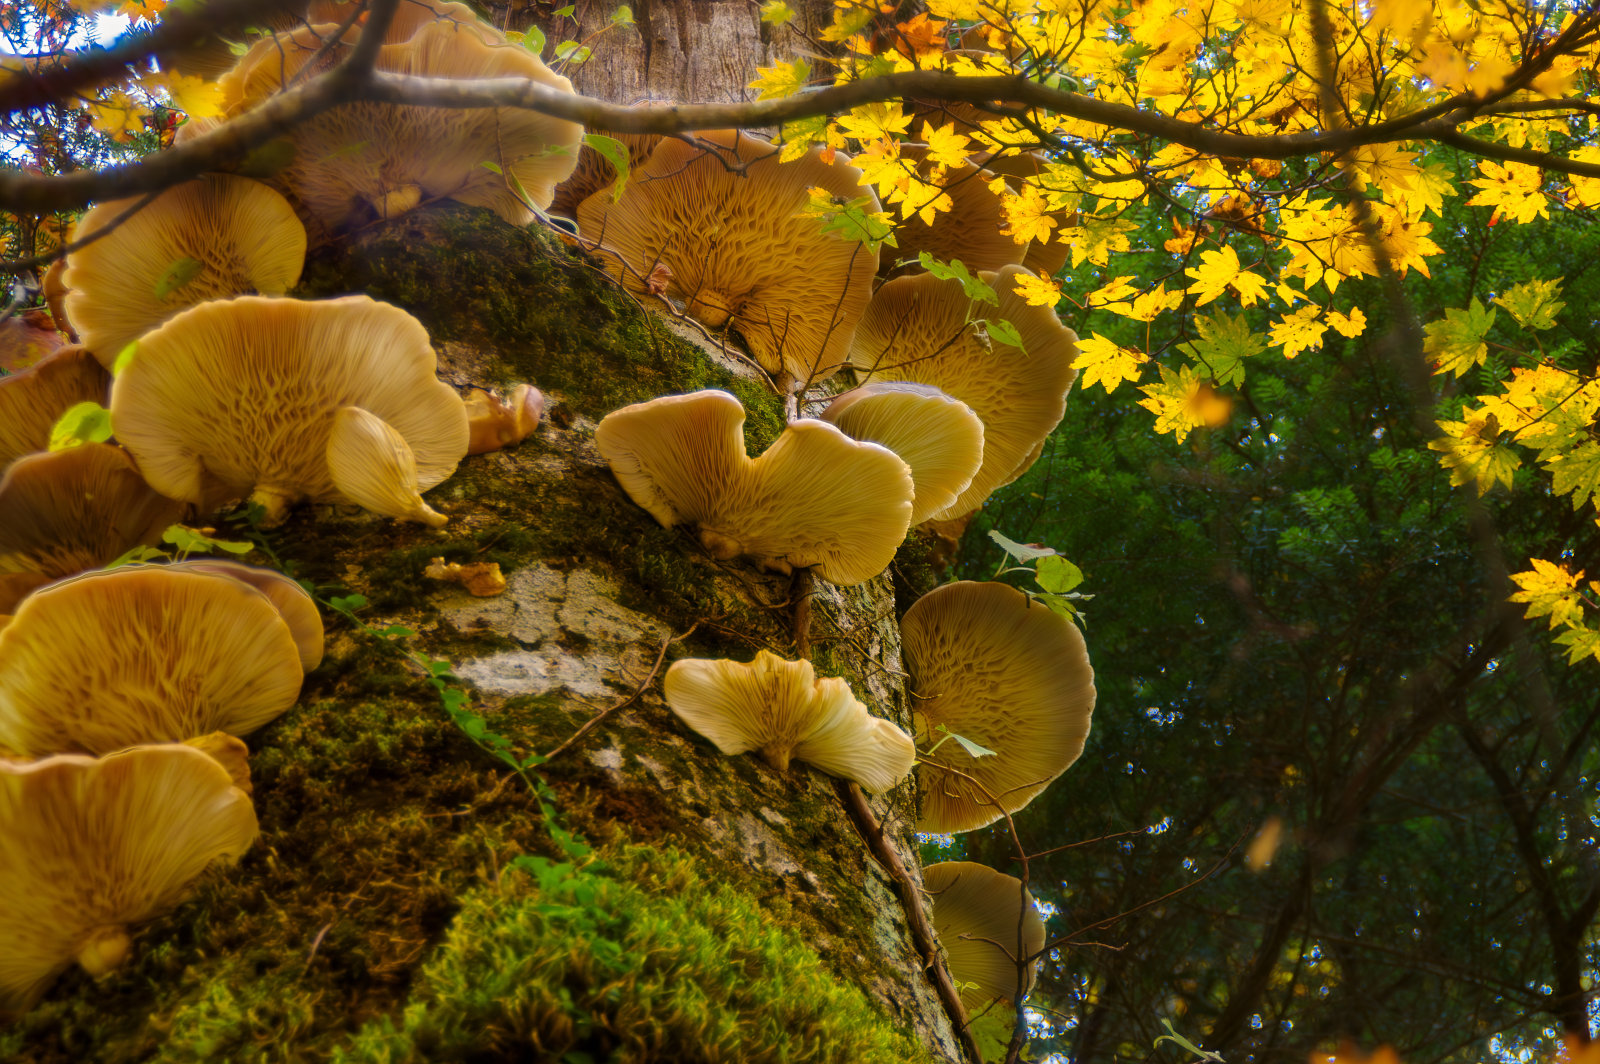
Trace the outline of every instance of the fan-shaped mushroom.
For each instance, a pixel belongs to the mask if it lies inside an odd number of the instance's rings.
[[[810,661],[787,661],[763,650],[748,665],[726,660],[688,659],[677,661],[668,670],[663,686],[668,705],[680,718],[730,756],[757,750],[776,770],[786,771],[791,759],[805,761],[833,775],[852,780],[872,794],[892,789],[911,770],[916,752],[909,736],[885,719],[873,717],[841,678],[816,678]]]
[[[910,470],[900,458],[878,444],[854,442],[830,424],[807,419],[792,422],[765,453],[753,460],[746,457],[742,432],[744,408],[736,398],[721,391],[705,391],[628,406],[605,417],[596,431],[594,441],[626,492],[666,527],[689,522],[699,525],[701,541],[719,558],[749,555],[766,566],[788,573],[793,567],[814,566],[822,578],[837,584],[857,584],[883,571],[904,537],[911,513],[913,486]]]
[[[250,801],[219,761],[200,750],[181,745],[137,746],[100,759],[64,754],[29,763],[0,761],[0,943],[0,1021],[19,1015],[31,1007],[58,976],[75,962],[96,977],[116,968],[131,948],[128,927],[168,911],[182,900],[197,877],[215,863],[236,861],[255,840],[259,827]]]
[[[60,416],[73,406],[83,402],[104,403],[111,379],[102,366],[82,347],[64,347],[23,371],[0,379],[0,470],[19,456],[48,449],[51,430]]]
[[[924,796],[919,831],[965,833],[1022,808],[1077,759],[1087,738],[1095,697],[1092,671],[1082,635],[1076,625],[1006,584],[964,581],[942,586],[919,599],[902,618],[903,654],[915,686],[914,719],[919,745],[925,748],[942,738],[939,725],[996,753],[976,758],[955,742],[945,742],[921,769]]]
[[[967,489],[946,509],[932,516],[943,520],[977,510],[993,491],[1019,477],[1039,454],[1038,448],[1063,417],[1067,392],[1075,379],[1076,335],[1059,321],[1051,307],[1031,306],[1013,290],[1018,277],[1033,275],[1020,266],[1009,266],[996,273],[979,275],[998,293],[998,307],[987,314],[1010,322],[1024,342],[1021,349],[999,342],[972,320],[982,317],[958,280],[941,280],[927,273],[887,281],[874,296],[851,344],[850,360],[864,383],[881,380],[903,380],[933,385],[971,408],[984,422],[984,456],[982,466]]]
[[[743,132],[718,131],[693,134],[692,144],[670,139],[659,143],[616,202],[606,190],[593,194],[577,208],[581,233],[622,259],[606,266],[631,292],[646,293],[658,265],[671,270],[665,294],[683,300],[686,313],[713,327],[729,322],[743,337],[753,357],[768,373],[786,374],[801,385],[828,379],[844,362],[854,328],[869,298],[879,255],[857,241],[824,232],[821,223],[800,213],[809,201],[808,189],[819,186],[843,201],[867,197],[876,211],[876,198],[841,152],[825,163],[820,148],[788,163],[779,163],[779,148]]]
[[[63,280],[67,288],[65,306],[83,343],[105,367],[111,368],[126,345],[182,310],[208,300],[246,294],[281,295],[296,284],[305,261],[306,231],[285,198],[265,184],[245,178],[221,174],[204,176],[168,189],[140,208],[138,197],[102,203],[87,211],[74,230],[79,241],[115,224],[116,228],[69,255]],[[116,224],[130,210],[136,213]]]
[[[184,312],[141,340],[137,355],[116,379],[110,407],[118,438],[134,455],[146,479],[163,494],[206,506],[251,494],[275,521],[294,500],[377,503],[372,477],[383,475],[395,494],[429,489],[450,475],[467,450],[468,420],[460,396],[434,377],[435,356],[422,325],[404,311],[361,295],[317,302],[251,297],[207,303]],[[387,463],[382,474],[350,464],[361,448],[331,447],[341,409],[354,406],[393,429],[413,454],[416,482],[408,482],[402,463]],[[438,516],[407,512],[400,515],[434,523]],[[354,499],[343,487],[366,493]]]
[[[1045,927],[1031,896],[1024,893],[1020,880],[977,863],[960,861],[931,864],[923,869],[924,888],[933,896],[932,924],[945,951],[952,978],[966,985],[961,992],[962,1005],[971,1013],[997,1001],[1009,1006],[1017,997],[1020,971],[1026,971],[1023,995],[1032,987],[1037,961],[1028,961],[1044,947]]]
[[[143,742],[176,742],[217,730],[247,735],[287,710],[297,698],[303,677],[301,650],[280,612],[267,597],[239,580],[156,565],[92,572],[39,589],[23,599],[11,621],[0,633],[0,749],[30,758],[60,752],[102,753]]]

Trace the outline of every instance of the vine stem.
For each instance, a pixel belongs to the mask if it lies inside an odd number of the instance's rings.
[[[859,787],[853,782],[836,779],[833,783],[841,804],[874,858],[889,876],[906,917],[912,940],[963,1050],[973,1064],[985,1064],[982,1052],[969,1029],[965,1010],[943,957],[928,915],[921,903],[921,888],[912,878],[898,852],[890,843]]]

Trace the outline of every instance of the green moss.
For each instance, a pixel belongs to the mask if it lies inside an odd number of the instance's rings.
[[[408,308],[424,322],[436,346],[451,341],[490,346],[502,360],[507,381],[520,378],[559,393],[571,409],[594,420],[645,397],[713,388],[729,390],[745,403],[752,449],[763,450],[783,428],[782,401],[766,386],[732,374],[643,310],[582,254],[563,247],[543,230],[508,227],[488,210],[458,206],[442,206],[408,213],[403,218],[311,257],[297,295],[324,296],[359,291]],[[417,255],[417,246],[428,246],[429,255]]]
[[[834,978],[803,939],[779,927],[746,895],[709,878],[696,860],[672,849],[617,845],[602,852],[602,864],[580,869],[536,860],[508,870],[496,882],[465,895],[445,942],[423,969],[401,1014],[367,1024],[333,1059],[344,1064],[398,1061],[575,1060],[643,1062],[905,1062],[929,1059],[924,1049],[881,1019],[859,990]]]

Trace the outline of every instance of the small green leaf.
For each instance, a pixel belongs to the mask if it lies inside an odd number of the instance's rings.
[[[626,5],[621,5],[610,15],[610,24],[614,26],[634,24],[634,17],[630,6]]]
[[[1058,555],[1041,558],[1037,564],[1036,579],[1040,588],[1052,594],[1063,594],[1076,588],[1084,579],[1082,571],[1073,563]]]
[[[165,299],[170,295],[195,280],[204,269],[204,265],[199,260],[188,257],[182,257],[170,264],[156,283],[154,291],[155,297],[159,300]]]
[[[90,442],[104,442],[112,437],[112,429],[109,410],[92,401],[85,401],[72,406],[63,413],[52,428],[49,439],[49,451],[59,451]]]
[[[368,600],[365,596],[358,594],[352,594],[347,596],[334,596],[327,600],[329,606],[336,611],[349,612],[368,606]]]
[[[619,140],[599,133],[585,133],[583,142],[596,151],[611,164],[617,175],[613,186],[612,197],[614,202],[620,198],[630,176],[630,156],[627,147]]]
[[[1244,314],[1233,316],[1219,312],[1215,314],[1195,318],[1194,323],[1199,336],[1196,342],[1180,345],[1179,350],[1197,363],[1204,375],[1221,385],[1240,385],[1246,376],[1242,360],[1262,353],[1268,348],[1261,334],[1253,332]]]
[[[522,43],[525,48],[536,55],[541,55],[546,42],[546,35],[536,26],[530,26],[526,32]]]
[[[415,630],[400,624],[391,624],[382,629],[378,630],[378,635],[388,638],[399,638],[415,636],[417,634]]]
[[[1557,299],[1560,293],[1562,279],[1558,277],[1550,280],[1532,280],[1515,286],[1495,298],[1495,302],[1504,307],[1522,326],[1535,330],[1544,330],[1554,327],[1556,316],[1566,305]]]
[[[503,175],[504,171],[497,163],[490,161],[482,161],[480,166],[498,175]]]
[[[243,541],[230,541],[217,539],[180,524],[173,524],[163,531],[162,542],[172,545],[180,554],[224,552],[241,555],[249,553],[253,548],[253,544]]]
[[[1019,331],[1006,319],[986,319],[985,324],[991,339],[1002,344],[1020,349],[1024,347]]]
[[[575,9],[575,5],[566,5],[556,10],[553,14],[557,17],[572,17]]]
[[[133,360],[137,354],[139,345],[137,340],[133,340],[121,349],[114,361],[112,368],[113,376],[120,375]]]
[[[951,733],[950,737],[962,747],[968,755],[974,758],[980,758],[988,756],[998,756],[996,752],[985,747],[957,733]]]
[[[998,305],[998,297],[992,287],[972,274],[958,258],[943,262],[937,260],[931,253],[924,251],[919,254],[919,261],[925,270],[942,280],[957,280],[961,283],[968,298],[974,301]]]

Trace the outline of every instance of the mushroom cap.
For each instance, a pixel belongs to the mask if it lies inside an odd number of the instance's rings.
[[[103,237],[70,253],[64,277],[66,309],[83,342],[103,365],[110,369],[125,346],[183,309],[208,300],[251,293],[281,295],[297,283],[304,263],[307,239],[305,230],[285,197],[259,181],[215,173],[167,189]],[[90,209],[77,224],[73,238],[80,240],[112,224],[139,201],[139,197],[102,203]]]
[[[910,772],[916,753],[911,738],[889,721],[873,716],[852,694],[847,682],[839,678],[816,678],[810,661],[789,662],[763,649],[749,664],[717,659],[683,659],[671,665],[662,684],[670,709],[692,728],[709,739],[728,756],[758,750],[778,771],[785,771],[791,759],[804,761],[830,774],[856,782],[871,794],[891,789]]]
[[[1031,306],[1013,291],[1017,276],[1033,276],[1021,266],[1010,266],[992,274],[979,275],[998,293],[998,308],[974,309],[959,280],[942,281],[928,273],[894,279],[881,286],[857,328],[849,358],[863,381],[902,380],[930,384],[972,408],[984,425],[984,462],[969,486],[949,507],[931,516],[942,520],[977,510],[993,491],[1025,473],[1045,439],[1064,416],[1066,396],[1075,377],[1076,335],[1062,324],[1050,307]],[[1010,321],[1023,339],[1023,350],[993,340],[968,321],[984,316]]]
[[[111,379],[104,368],[84,348],[75,346],[60,349],[23,371],[0,379],[0,470],[22,455],[48,449],[51,430],[62,414],[80,402],[105,402]]]
[[[931,864],[923,868],[924,889],[933,895],[932,918],[935,932],[944,948],[951,975],[956,982],[974,984],[961,991],[962,1004],[971,1013],[996,1000],[1008,1006],[1017,998],[1018,980],[1017,956],[1031,957],[1044,948],[1046,928],[1030,894],[1025,896],[1020,879],[973,862],[956,861]],[[1023,995],[1032,988],[1037,963],[1028,963]]]
[[[972,271],[992,271],[1023,262],[1028,252],[1028,244],[1020,244],[1000,230],[1007,224],[1001,197],[989,189],[990,176],[971,163],[937,168],[927,161],[927,147],[919,144],[900,145],[901,166],[914,169],[919,177],[940,187],[953,201],[950,210],[937,212],[930,227],[915,212],[899,222],[895,230],[898,247],[894,258],[916,260],[923,250],[942,262],[957,258]]]
[[[1057,227],[1046,241],[1034,240],[1028,244],[1022,264],[1042,277],[1051,277],[1065,265],[1071,250],[1071,245],[1061,238],[1061,234],[1068,226],[1072,211],[1052,211],[1049,216],[1057,221]],[[991,153],[978,159],[985,172],[1003,175],[1012,189],[1018,188],[1022,182],[1044,178],[1051,159],[1042,152],[1024,151],[1017,152]]]
[[[913,484],[908,466],[884,446],[851,440],[832,425],[807,418],[791,423],[764,454],[753,460],[746,457],[742,432],[744,408],[735,397],[721,391],[706,391],[628,406],[607,416],[596,430],[595,441],[625,491],[667,528],[679,523],[697,523],[702,541],[717,557],[751,556],[766,566],[787,572],[794,567],[815,566],[820,577],[838,585],[859,583],[883,572],[904,538],[912,508]]]
[[[1022,808],[1080,756],[1088,734],[1095,697],[1092,670],[1082,634],[1074,623],[1002,583],[961,581],[939,587],[916,601],[902,618],[903,655],[917,694],[912,706],[918,739],[924,749],[940,738],[939,724],[997,754],[975,759],[954,741],[942,744],[933,759],[973,778],[978,784],[924,761],[921,770],[924,794],[919,832],[957,833],[978,829]]]
[[[404,437],[380,418],[359,406],[345,406],[336,412],[326,452],[329,473],[340,494],[372,512],[438,527],[447,523],[447,518],[427,505],[420,496],[415,457]]]
[[[30,763],[0,762],[0,943],[0,1020],[24,1013],[75,960],[96,976],[115,966],[129,950],[128,926],[168,912],[186,896],[193,881],[215,862],[235,862],[255,840],[259,828],[251,802],[220,763],[202,751],[178,744],[127,749],[100,759],[62,754]]]
[[[163,531],[182,516],[184,505],[151,490],[125,450],[109,444],[89,442],[60,451],[26,455],[14,461],[0,478],[0,573],[37,573],[56,578],[104,565],[134,547],[159,543]]]
[[[455,391],[434,377],[436,360],[424,327],[406,312],[361,295],[316,302],[250,297],[207,303],[184,312],[141,340],[137,355],[118,376],[112,391],[111,410],[119,441],[133,453],[147,481],[165,495],[206,506],[250,494],[325,502],[354,502],[340,491],[328,466],[328,446],[340,408],[359,405],[397,431],[415,455],[419,488],[429,489],[451,475],[467,449],[468,433],[466,410]]]
[[[166,563],[160,567],[170,571],[193,572],[230,578],[244,583],[264,595],[273,604],[288,627],[299,652],[303,671],[310,672],[320,664],[324,649],[324,626],[314,599],[299,583],[276,570],[252,566],[222,558],[201,557]]]
[[[287,623],[267,597],[239,580],[156,565],[91,572],[37,590],[20,603],[11,623],[0,631],[0,748],[28,758],[69,751],[97,754],[144,742],[178,742],[216,730],[247,735],[286,711],[297,699],[303,676],[301,653]]]
[[[984,449],[983,423],[969,407],[929,385],[885,381],[865,385],[836,397],[821,414],[822,419],[837,426],[853,439],[881,444],[897,454],[911,468],[915,496],[910,524],[917,525],[951,505],[970,484],[982,464]]]
[[[513,225],[527,225],[535,215],[513,189],[513,177],[537,208],[549,207],[556,185],[576,167],[583,131],[580,125],[518,107],[454,109],[357,102],[334,107],[295,126],[288,134],[295,156],[275,177],[316,221],[329,229],[399,214],[426,199],[444,198],[490,208]],[[570,94],[570,81],[551,72],[537,56],[481,22],[430,21],[403,42],[380,47],[375,69],[396,74],[455,79],[521,78]],[[319,70],[342,59],[360,36],[356,27],[324,51],[334,27],[323,24],[258,42],[222,80],[225,114],[234,118],[268,99],[315,60]]]
[[[867,196],[874,211],[878,200],[842,152],[826,163],[819,147],[790,162],[779,163],[779,148],[746,133],[725,130],[692,134],[695,145],[673,139],[660,142],[615,203],[607,190],[590,195],[578,208],[580,231],[620,258],[627,268],[608,256],[606,269],[634,293],[649,292],[648,280],[659,263],[671,269],[666,294],[686,302],[686,312],[713,327],[729,322],[743,337],[753,358],[769,373],[786,373],[804,385],[831,377],[844,362],[855,325],[869,300],[879,255],[861,243],[823,232],[820,222],[801,213],[809,202],[808,189],[819,186],[845,201]]]

